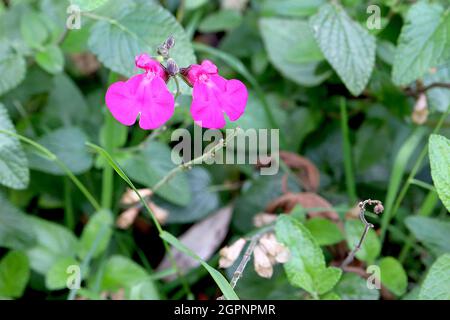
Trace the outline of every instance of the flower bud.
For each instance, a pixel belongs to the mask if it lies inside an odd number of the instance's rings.
[[[165,58],[167,58],[169,54],[169,51],[164,44],[159,46],[158,45],[157,52],[157,53]]]
[[[374,212],[377,214],[379,214],[383,212],[384,210],[384,208],[382,204],[380,203],[378,203],[374,208]]]
[[[173,36],[172,35],[168,37],[164,44],[164,45],[169,51],[173,46],[174,48],[175,42],[175,40]]]
[[[177,74],[179,72],[179,68],[175,61],[171,58],[170,57],[167,61],[167,65],[166,69],[169,76],[173,76]]]

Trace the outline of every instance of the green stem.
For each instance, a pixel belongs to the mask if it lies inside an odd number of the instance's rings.
[[[340,104],[341,122],[342,139],[343,147],[344,163],[345,175],[347,191],[349,198],[351,204],[355,204],[357,201],[356,188],[355,184],[352,157],[351,147],[349,135],[348,122],[348,117],[345,98],[341,98]]]
[[[180,94],[180,87],[179,82],[177,78],[177,76],[176,74],[173,78],[175,82],[176,86],[176,92],[174,97],[174,101],[176,101]]]
[[[97,248],[100,243],[101,240],[110,226],[106,224],[104,224],[96,236],[91,247],[83,260],[80,267],[82,275],[86,271],[93,257],[93,255]],[[75,297],[78,291],[78,289],[71,289],[71,290],[68,296],[67,300],[73,300]]]
[[[75,218],[72,203],[71,191],[70,180],[66,177],[64,177],[64,203],[65,209],[64,216],[66,225],[68,229],[73,230],[74,230],[75,224]]]
[[[0,133],[15,137],[31,146],[40,153],[40,155],[57,164],[66,174],[70,179],[79,189],[95,209],[95,210],[99,211],[101,208],[99,204],[96,200],[83,184],[79,180],[70,170],[58,157],[45,147],[37,143],[26,137],[21,135],[14,132],[9,131],[0,129]]]

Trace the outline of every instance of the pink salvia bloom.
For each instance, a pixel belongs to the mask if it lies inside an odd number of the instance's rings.
[[[174,112],[174,98],[167,88],[165,81],[167,77],[163,68],[160,63],[152,59],[147,54],[142,54],[136,57],[135,62],[137,67],[145,70],[144,73],[133,76],[125,82],[120,81],[112,84],[108,89],[105,98],[106,105],[116,120],[125,125],[130,126],[136,122],[138,115],[140,115],[139,125],[142,129],[147,130],[158,128],[171,118]]]
[[[193,97],[190,110],[193,118],[196,123],[204,128],[217,129],[223,128],[226,124],[224,112],[231,121],[235,121],[244,113],[247,101],[248,95],[247,89],[241,81],[233,79],[228,81],[219,75],[217,67],[210,60],[204,60],[201,65],[191,65],[187,71],[186,78],[193,86]]]

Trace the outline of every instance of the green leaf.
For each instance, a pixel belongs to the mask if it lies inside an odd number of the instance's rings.
[[[50,132],[36,141],[47,148],[52,152],[75,174],[80,174],[85,172],[91,168],[93,163],[93,158],[85,146],[85,143],[88,139],[84,132],[80,129],[76,127],[66,127]],[[52,174],[57,175],[65,175],[66,173],[58,166],[53,162],[41,157],[33,152],[29,151],[28,156],[30,168]]]
[[[176,238],[171,234],[165,231],[163,231],[160,235],[161,238],[165,240],[180,251],[196,260],[201,263],[203,267],[207,270],[213,279],[221,290],[224,296],[228,300],[240,300],[236,294],[233,289],[228,282],[221,273],[209,265],[183,244]]]
[[[70,0],[72,4],[79,6],[79,7],[81,11],[91,11],[96,9],[106,4],[110,0]]]
[[[146,297],[149,299],[158,299],[158,293],[154,284],[145,270],[139,265],[133,261],[123,256],[117,255],[113,255],[108,260],[104,268],[102,281],[101,282],[101,290],[116,291],[119,289],[125,288],[129,296],[137,299],[139,298]]]
[[[52,84],[47,104],[43,111],[44,117],[43,122],[50,127],[54,128],[62,126],[79,126],[83,128],[85,123],[93,116],[94,111],[90,109],[81,91],[72,79],[65,73],[54,75],[51,85]],[[100,109],[97,105],[96,107]],[[98,123],[96,125],[98,128]]]
[[[380,295],[379,290],[373,289],[369,289],[367,285],[366,280],[354,273],[345,273],[339,282],[333,290],[344,300],[378,300]]]
[[[344,236],[336,224],[327,219],[323,218],[312,218],[314,219],[307,220],[304,225],[310,232],[316,241],[320,246],[325,246],[335,244],[343,240]]]
[[[118,159],[119,164],[122,166],[126,174],[134,181],[151,188],[157,183],[174,168],[176,167],[171,158],[171,149],[165,144],[155,141],[146,144],[145,149],[132,154],[125,155],[124,158]],[[156,194],[169,201],[182,206],[188,204],[191,198],[191,194],[185,173],[180,173],[175,176],[164,185],[156,191]]]
[[[26,215],[12,205],[1,192],[0,194],[0,203],[1,207],[0,214],[0,247],[4,247],[12,249],[21,250],[28,248],[34,245],[35,241],[35,235]]]
[[[225,31],[233,29],[237,27],[241,24],[242,20],[242,16],[240,12],[235,10],[221,10],[210,14],[203,19],[200,24],[198,28],[200,32],[206,33],[215,32]]]
[[[109,21],[99,21],[92,28],[88,44],[91,50],[97,55],[99,60],[107,67],[115,72],[119,73],[126,76],[132,76],[135,71],[134,59],[136,55],[144,52],[155,56],[157,47],[161,44],[171,35],[176,39],[176,45],[170,51],[171,57],[177,62],[179,66],[188,66],[196,61],[190,41],[188,37],[180,25],[170,13],[159,5],[155,3],[138,4],[134,3],[123,7],[122,10],[117,10],[113,17],[109,17],[115,22]],[[116,1],[112,1],[111,5],[116,4],[121,5]]]
[[[0,133],[0,184],[4,185],[7,187],[15,189],[25,189],[29,183],[29,175],[28,162],[18,138]],[[0,102],[0,130],[6,130],[15,133],[15,129],[8,115],[6,108]]]
[[[193,10],[203,5],[209,1],[207,0],[186,0],[185,3],[185,8],[188,10]]]
[[[192,196],[189,202],[186,206],[178,206],[170,203],[158,201],[156,197],[155,202],[170,213],[167,220],[167,223],[191,223],[200,220],[219,207],[219,196],[217,192],[208,190],[211,185],[211,177],[208,171],[200,167],[195,167],[186,173],[189,186]]]
[[[58,224],[35,217],[29,217],[30,224],[32,225],[33,231],[36,236],[36,245],[28,250],[26,251],[32,269],[37,272],[45,275],[52,266],[62,257],[70,257],[74,256],[78,245],[77,240],[73,233],[68,229]]]
[[[398,85],[405,85],[423,76],[429,68],[437,66],[450,58],[450,18],[449,9],[444,10],[444,8],[436,3],[419,2],[412,6],[409,10],[399,38],[392,71],[392,77],[394,82]]]
[[[325,0],[304,0],[300,1],[296,0],[263,0],[261,6],[261,10],[264,15],[272,15],[292,17],[307,17],[317,12],[320,6],[325,3]]]
[[[106,225],[110,226],[101,239],[100,239],[95,251],[93,253],[92,257],[94,258],[100,255],[106,249],[112,235],[113,229],[112,231],[111,227],[113,223],[113,218],[112,213],[108,210],[101,210],[93,215],[89,220],[87,224],[84,228],[81,237],[79,241],[79,245],[77,253],[80,258],[84,259],[91,248],[102,227]]]
[[[19,251],[9,251],[3,258],[0,262],[0,296],[13,298],[17,298],[22,296],[25,288],[30,276],[30,269],[28,260],[27,256],[23,253]]]
[[[407,275],[401,263],[396,259],[392,257],[385,257],[380,260],[379,264],[382,284],[390,291],[396,295],[399,296],[403,295],[406,291],[408,283]]]
[[[60,73],[63,69],[64,63],[64,56],[61,50],[57,45],[51,44],[42,49],[44,50],[38,52],[35,57],[37,64],[41,67],[46,71],[52,74]]]
[[[22,37],[26,44],[33,48],[37,49],[41,49],[43,44],[47,39],[49,35],[44,19],[41,14],[31,11],[29,11],[22,16],[20,22],[20,30]]]
[[[322,82],[332,74],[329,70],[320,71],[318,67],[323,57],[318,48],[307,22],[299,20],[284,19],[278,18],[264,18],[259,20],[259,25],[262,37],[271,62],[277,70],[281,72],[284,76],[300,85],[309,86],[316,86]]]
[[[327,60],[332,66],[348,89],[354,96],[358,96],[365,88],[369,80],[374,66],[376,45],[374,36],[372,35],[364,28],[350,18],[342,7],[336,4],[325,4],[317,14],[310,19],[310,25],[318,44]]]
[[[419,294],[419,300],[450,300],[450,254],[444,254],[437,259],[433,264],[430,269],[421,287]]]
[[[25,78],[26,70],[26,62],[23,56],[18,53],[14,51],[4,42],[0,41],[0,75],[1,73],[0,82],[0,96],[6,92],[14,88]]]
[[[429,139],[429,155],[430,159],[431,173],[435,187],[440,199],[449,212],[450,210],[450,140],[440,135],[432,134]]]
[[[405,219],[405,223],[407,227],[415,237],[419,241],[421,242],[437,256],[438,256],[444,253],[450,252],[450,222],[428,217],[411,216]]]
[[[154,283],[151,279],[147,279],[141,281],[134,285],[130,287],[129,298],[131,300],[159,300],[159,295],[156,287]]]
[[[378,237],[373,229],[369,229],[366,237],[360,249],[356,254],[357,258],[368,263],[372,263],[379,255],[381,250],[381,246],[380,241]],[[345,229],[347,244],[352,251],[359,241],[362,235],[364,228],[364,224],[359,220],[347,220],[345,223]]]
[[[297,220],[287,215],[281,215],[278,219],[275,227],[277,239],[286,246],[288,247],[291,256],[288,262],[284,264],[284,268],[291,284],[304,289],[315,297],[331,290],[338,281],[342,273],[341,269],[326,266],[323,253],[318,244],[306,227]]]
[[[58,290],[62,289],[67,288],[67,282],[69,275],[67,272],[68,267],[74,265],[80,266],[80,264],[75,258],[71,257],[64,257],[57,260],[50,268],[46,274],[45,282],[47,289],[52,290]]]

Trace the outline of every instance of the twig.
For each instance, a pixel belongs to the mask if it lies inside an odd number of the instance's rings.
[[[409,87],[408,86],[405,90],[407,95],[415,97],[419,96],[421,93],[425,93],[425,92],[434,88],[439,88],[450,89],[450,83],[435,82],[425,86],[419,81],[418,80],[417,85],[417,86],[415,90]]]
[[[342,263],[340,267],[342,270],[349,265],[353,261],[356,254],[360,249],[370,228],[374,228],[374,225],[368,222],[365,217],[366,205],[375,205],[374,212],[379,215],[384,209],[381,201],[369,199],[358,203],[360,209],[360,213],[359,215],[362,222],[364,223],[365,227],[361,237],[355,248],[353,249]]]
[[[234,289],[237,284],[237,283],[242,276],[245,269],[257,244],[259,240],[264,234],[273,230],[273,226],[270,227],[266,228],[265,228],[251,237],[250,242],[238,266],[233,274],[232,278],[230,282],[231,287]],[[216,299],[219,300],[224,300],[224,296],[223,295]]]
[[[225,147],[227,143],[233,139],[238,133],[239,127],[233,131],[232,135],[227,136],[226,140],[221,139],[218,144],[213,147],[212,149],[200,156],[188,162],[180,164],[180,165],[174,168],[165,176],[157,183],[155,185],[151,190],[153,194],[172,179],[176,175],[180,172],[192,168],[195,164],[200,164],[204,161],[209,159],[215,157],[216,152]]]

